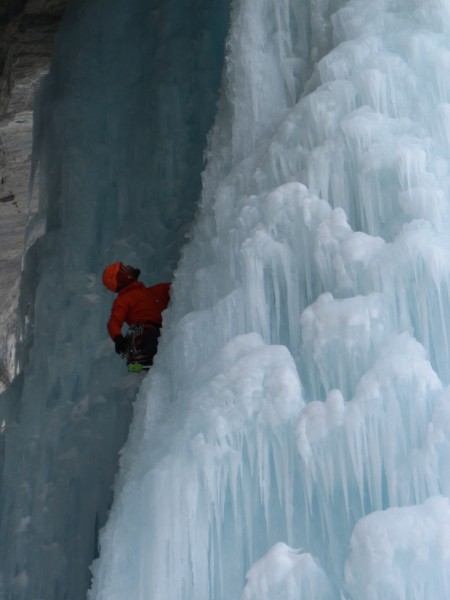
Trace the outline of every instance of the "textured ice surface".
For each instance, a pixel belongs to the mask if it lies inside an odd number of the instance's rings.
[[[382,0],[318,1],[264,0],[257,2],[235,1],[219,112],[210,138],[200,211],[176,274],[174,296],[156,365],[143,386],[137,403],[139,415],[123,453],[123,462],[109,523],[102,534],[100,559],[96,562],[90,600],[137,598],[272,600],[276,598],[443,599],[448,597],[448,515],[449,469],[446,463],[450,433],[448,332],[450,327],[449,262],[450,41],[448,35],[449,2]]]
[[[70,1],[59,33],[50,73],[42,83],[35,109],[34,162],[40,160],[40,211],[29,225],[27,244],[31,246],[25,260],[21,294],[18,355],[20,375],[0,401],[0,597],[9,600],[84,600],[90,581],[89,565],[97,553],[98,531],[106,519],[112,499],[111,489],[118,464],[118,453],[127,436],[135,398],[142,376],[127,377],[125,365],[114,353],[112,341],[107,339],[106,322],[113,297],[101,286],[101,273],[106,263],[117,259],[141,267],[143,280],[149,284],[170,280],[198,200],[206,135],[213,122],[223,60],[224,35],[227,29],[226,3],[123,0]]]
[[[309,554],[304,554],[290,548],[285,544],[278,542],[266,554],[252,565],[247,575],[247,582],[241,600],[253,600],[274,599],[295,600],[302,597],[311,597],[320,600],[329,600],[333,598],[331,588],[324,573]]]
[[[423,505],[390,508],[381,513],[375,512],[361,519],[355,527],[351,539],[351,553],[346,566],[346,579],[352,597],[374,600],[385,598],[447,598],[450,590],[450,508],[448,498],[434,497],[427,499]]]
[[[136,398],[132,428],[123,452],[108,523],[101,533],[101,555],[94,563],[89,600],[357,600],[446,600],[449,595],[450,394],[449,301],[450,4],[449,0],[234,0],[221,97],[208,144],[199,209],[177,270],[158,355]],[[66,160],[48,164],[47,234],[30,252],[24,281],[33,302],[22,307],[26,323],[23,351],[25,400],[7,411],[5,476],[21,490],[20,501],[11,493],[2,500],[4,540],[12,540],[13,554],[1,547],[13,599],[35,599],[37,580],[46,599],[48,574],[40,568],[41,560],[54,572],[66,573],[55,532],[65,531],[68,542],[78,543],[75,514],[80,497],[106,513],[105,499],[98,505],[93,491],[102,488],[100,467],[95,489],[88,482],[95,468],[88,451],[98,450],[111,471],[110,448],[99,434],[107,430],[116,444],[114,401],[132,392],[126,381],[104,384],[114,371],[101,335],[105,314],[95,275],[104,261],[124,251],[130,261],[145,256],[144,273],[162,277],[176,258],[171,230],[184,234],[177,202],[186,184],[177,169],[191,155],[188,134],[182,159],[168,135],[181,112],[179,83],[197,89],[190,77],[209,69],[212,53],[185,65],[186,47],[178,44],[179,10],[163,12],[151,38],[137,1],[133,18],[119,2],[105,38],[95,35],[100,20],[82,10],[75,13],[93,35],[96,59],[82,79],[97,82],[103,64],[115,66],[93,95],[76,91],[91,112],[81,128],[71,92],[60,99],[52,136],[68,121],[77,124],[56,148]],[[135,72],[108,36],[130,30],[137,41],[132,58],[145,40],[171,49],[168,63],[156,55],[159,85],[148,90],[151,107],[162,107],[157,120],[145,102],[141,112]],[[80,354],[98,352],[94,370],[86,372],[86,362],[64,371]],[[148,172],[149,136],[157,133],[161,144]],[[53,598],[62,598],[68,580],[52,582]],[[199,11],[190,24],[209,49],[208,37],[199,26]],[[71,91],[78,70],[69,71],[61,89]],[[115,152],[108,152],[112,140],[120,140]],[[146,201],[161,192],[160,204]],[[47,395],[40,394],[45,373]],[[77,567],[67,571],[76,582]]]

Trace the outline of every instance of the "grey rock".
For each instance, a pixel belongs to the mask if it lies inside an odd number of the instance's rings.
[[[21,265],[24,247],[24,237],[27,220],[37,205],[38,190],[35,185],[31,194],[29,188],[31,165],[33,114],[33,102],[40,79],[48,71],[54,46],[54,38],[69,0],[4,0],[0,5],[0,391],[9,382],[13,374],[14,362],[15,326]]]

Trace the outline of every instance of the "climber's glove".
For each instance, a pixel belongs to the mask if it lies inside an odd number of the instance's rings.
[[[121,335],[117,335],[114,340],[115,346],[115,350],[117,354],[125,354],[127,350],[128,346],[128,342],[126,338],[125,337]]]

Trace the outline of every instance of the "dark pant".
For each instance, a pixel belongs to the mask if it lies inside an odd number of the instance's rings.
[[[130,348],[127,357],[127,365],[131,363],[139,363],[145,366],[149,366],[153,364],[153,359],[157,351],[158,343],[160,332],[159,327],[150,325],[137,328],[129,328],[135,332],[135,334],[130,336]]]

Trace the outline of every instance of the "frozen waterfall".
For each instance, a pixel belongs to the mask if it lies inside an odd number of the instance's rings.
[[[85,600],[91,577],[89,566],[97,554],[98,530],[106,521],[119,452],[126,439],[140,377],[129,377],[109,338],[105,327],[112,298],[101,286],[100,276],[105,264],[117,259],[140,266],[145,283],[154,283],[171,278],[199,197],[206,135],[213,123],[224,57],[224,40],[229,26],[226,2],[122,0],[70,0],[58,37],[49,75],[42,82],[34,114],[34,176],[40,179],[39,213],[29,225],[20,304],[20,343],[17,350],[19,374],[11,388],[0,397],[0,596],[2,600]]]
[[[90,600],[150,599],[195,600],[443,599],[450,596],[450,484],[448,463],[450,424],[449,295],[450,1],[363,0],[310,2],[295,0],[235,1],[220,107],[209,142],[200,210],[176,273],[173,303],[167,313],[163,340],[156,366],[140,388],[131,433],[124,450],[112,509],[101,543]]]
[[[94,556],[94,543],[77,532],[79,522],[93,531],[109,516],[100,533],[100,553],[93,563],[89,600],[443,600],[450,598],[450,298],[450,0],[233,0],[220,99],[208,141],[200,201],[194,221],[181,198],[198,162],[186,176],[166,176],[203,146],[199,130],[186,130],[204,117],[193,113],[199,87],[211,109],[215,97],[207,94],[221,67],[219,31],[226,21],[225,3],[197,1],[194,15],[185,2],[122,2],[111,0],[107,27],[101,27],[107,2],[95,0],[96,14],[83,2],[69,14],[60,42],[60,67],[72,56],[74,70],[65,82],[58,76],[58,61],[41,98],[43,132],[37,131],[41,176],[48,185],[42,201],[47,230],[30,249],[24,281],[22,362],[20,416],[14,389],[2,402],[2,478],[22,490],[1,498],[3,540],[15,540],[13,558],[1,547],[3,596],[9,600],[34,600],[39,597],[31,582],[39,582],[44,600],[83,599],[55,575],[51,596],[38,569],[47,568],[76,582],[77,566],[61,565],[60,542],[84,544],[76,556]],[[108,305],[98,281],[102,263],[122,253],[131,262],[143,257],[144,279],[167,276],[176,265],[172,296],[155,365],[139,386],[129,435],[122,450],[112,506],[97,497],[106,480],[102,465],[114,472],[113,456],[127,432],[121,416],[129,411],[139,380],[117,374],[118,362],[103,331]],[[143,88],[133,64],[139,59],[141,70],[148,60],[156,61]],[[88,67],[74,50],[73,23],[81,37],[76,46],[96,57]],[[120,51],[123,31],[138,41],[124,58]],[[184,135],[181,155],[170,133],[177,124]],[[85,494],[85,518],[71,519]],[[55,111],[51,129],[46,130],[45,110]],[[181,89],[193,103],[184,114]],[[89,106],[81,125],[76,118],[81,106]],[[178,263],[178,250],[186,233],[187,240]],[[162,60],[160,47],[168,48],[169,60]],[[147,202],[161,192],[160,203]]]

